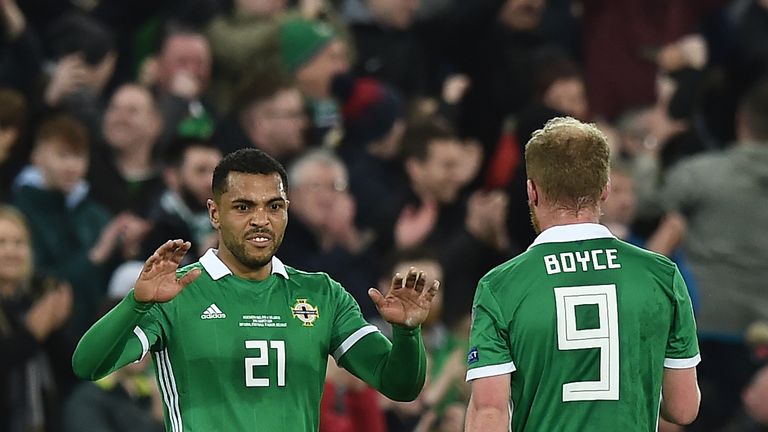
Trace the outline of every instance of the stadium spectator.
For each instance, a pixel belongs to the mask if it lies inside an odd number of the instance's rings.
[[[408,248],[421,245],[438,251],[440,261],[446,272],[447,289],[453,294],[445,299],[446,316],[452,323],[468,312],[474,283],[490,268],[504,259],[512,247],[506,225],[507,197],[503,192],[477,190],[466,196],[463,190],[476,175],[482,154],[478,144],[461,140],[450,126],[438,117],[409,125],[403,140],[403,162],[408,184],[397,206],[399,213],[394,230],[395,245],[399,248]]]
[[[281,257],[287,264],[313,271],[324,271],[340,282],[358,301],[365,317],[375,316],[375,307],[367,297],[367,290],[376,284],[377,260],[371,248],[372,234],[357,227],[355,223],[356,203],[348,190],[348,177],[346,168],[342,161],[332,153],[324,149],[317,149],[304,154],[288,167],[290,209],[291,219],[286,230],[286,237],[281,248]]]
[[[251,73],[235,99],[235,109],[220,126],[213,139],[222,149],[225,154],[241,148],[254,147],[260,149],[282,162],[287,163],[303,151],[306,144],[307,114],[305,110],[304,99],[293,78],[280,70],[279,66],[273,67],[270,63],[266,62],[258,68],[251,69]]]
[[[212,142],[190,138],[179,138],[166,149],[163,166],[165,182],[168,186],[161,196],[156,205],[149,213],[149,218],[152,228],[142,240],[143,248],[140,257],[150,256],[156,245],[161,243],[168,237],[189,239],[192,244],[192,250],[187,259],[194,260],[200,257],[208,249],[217,245],[216,234],[211,225],[208,216],[207,201],[213,197],[210,186],[214,169],[222,157],[221,151]]]
[[[0,3],[0,28],[3,32],[3,36],[0,40],[0,86],[6,86],[21,91],[28,97],[35,92],[38,80],[43,73],[44,55],[37,32],[28,25],[26,17],[15,0],[8,0]]]
[[[212,95],[220,112],[229,114],[238,95],[236,86],[247,76],[254,61],[263,61],[264,54],[269,55],[271,36],[287,8],[288,4],[286,0],[238,0],[233,2],[231,10],[214,18],[207,27],[205,33],[210,44],[214,66],[213,70]]]
[[[104,292],[111,260],[119,255],[126,229],[134,222],[130,216],[113,217],[110,213],[89,195],[90,186],[85,177],[89,162],[89,140],[86,129],[78,120],[68,115],[58,115],[44,121],[37,130],[32,156],[32,164],[24,169],[17,178],[14,187],[14,203],[29,221],[36,268],[42,272],[68,282],[72,285],[75,300],[71,327],[75,335],[81,335],[95,319],[99,303]]]
[[[156,159],[157,154],[156,145],[163,123],[154,98],[147,88],[134,84],[125,84],[117,89],[111,99],[103,120],[102,130],[104,142],[93,148],[93,158],[88,175],[95,199],[115,214],[126,212],[145,218],[151,206],[164,188]]]
[[[751,322],[768,319],[768,300],[764,291],[764,266],[768,256],[768,243],[765,238],[754,234],[754,228],[768,218],[768,210],[762,204],[768,197],[764,183],[768,177],[768,121],[768,82],[763,81],[747,94],[741,103],[736,121],[737,145],[723,151],[704,154],[681,161],[667,175],[661,198],[668,213],[647,247],[668,255],[679,243],[683,247],[700,290],[700,306],[697,316],[703,354],[708,360],[699,372],[702,385],[702,417],[693,430],[711,430],[724,424],[738,407],[740,394],[752,371],[749,360],[749,352],[744,342],[744,332]]]
[[[344,133],[341,144],[336,151],[348,167],[350,191],[358,205],[357,220],[360,226],[373,228],[376,235],[375,240],[379,251],[389,250],[393,244],[392,232],[399,211],[391,203],[401,199],[400,194],[406,185],[398,183],[405,179],[401,159],[401,143],[405,128],[405,110],[403,98],[394,88],[369,78],[354,78],[348,75],[343,75],[334,80],[334,93],[342,104],[343,125]]]
[[[176,22],[171,22],[166,24],[158,53],[146,61],[141,79],[142,84],[152,88],[156,95],[158,109],[162,115],[163,127],[160,139],[161,148],[168,144],[178,135],[207,139],[212,135],[217,113],[208,99],[208,93],[212,70],[212,58],[210,46],[203,33],[195,29]]]
[[[289,73],[295,76],[299,88],[307,100],[310,116],[312,142],[319,143],[333,141],[334,136],[328,132],[342,125],[338,104],[332,97],[332,81],[335,76],[349,71],[350,67],[348,48],[346,43],[329,23],[301,18],[292,17],[283,21],[278,30],[280,57],[283,65]]]
[[[25,159],[28,155],[29,149],[19,147],[26,142],[26,126],[28,114],[27,101],[23,94],[9,88],[0,88],[0,203],[10,200],[10,191],[13,180],[25,163]]]
[[[35,430],[52,430],[59,425],[59,404],[74,384],[74,376],[68,367],[75,341],[63,330],[67,324],[72,308],[72,292],[68,284],[40,275],[33,266],[33,255],[31,237],[24,216],[13,207],[2,205],[0,209],[0,348],[3,354],[0,358],[0,422],[0,430],[11,432],[25,432]]]
[[[47,107],[64,110],[74,115],[87,126],[93,138],[97,137],[101,119],[107,102],[104,92],[114,73],[117,57],[113,34],[106,26],[91,16],[79,13],[72,13],[65,15],[54,21],[49,29],[54,66],[44,92],[44,101]]]

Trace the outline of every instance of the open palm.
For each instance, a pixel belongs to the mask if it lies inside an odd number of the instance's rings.
[[[168,241],[162,245],[147,259],[134,287],[134,296],[137,301],[146,303],[147,302],[166,302],[172,299],[187,285],[196,279],[200,274],[200,269],[193,269],[182,277],[177,279],[176,272],[180,263],[186,253],[191,247],[191,243],[176,239]]]
[[[432,301],[439,288],[440,282],[436,280],[426,289],[426,279],[424,273],[411,267],[405,278],[398,273],[393,277],[390,288],[386,296],[374,288],[369,289],[369,294],[376,306],[380,314],[387,322],[412,328],[416,327],[425,321],[428,315]]]

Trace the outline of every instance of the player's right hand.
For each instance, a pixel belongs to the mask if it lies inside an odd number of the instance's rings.
[[[190,242],[177,239],[168,241],[162,245],[147,259],[134,287],[134,297],[138,302],[147,303],[157,303],[166,302],[172,299],[186,286],[197,278],[201,273],[200,269],[193,269],[180,278],[175,275],[181,261],[186,253],[192,247]]]

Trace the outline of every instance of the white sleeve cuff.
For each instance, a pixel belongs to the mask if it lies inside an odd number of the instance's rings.
[[[699,353],[697,355],[691,358],[682,359],[678,359],[666,358],[664,361],[664,367],[672,369],[685,369],[694,367],[700,363],[701,359]]]
[[[490,377],[495,376],[512,373],[517,369],[513,362],[512,362],[502,364],[485,366],[473,369],[468,370],[466,377],[466,381],[471,381],[480,378]]]
[[[149,351],[149,342],[147,336],[139,326],[136,326],[133,331],[133,332],[138,338],[141,344],[142,348],[142,353],[139,359],[133,363],[139,363]]]

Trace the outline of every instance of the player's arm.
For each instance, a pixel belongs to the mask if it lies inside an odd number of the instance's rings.
[[[510,388],[510,374],[499,375],[475,379],[471,382],[472,392],[467,410],[465,430],[469,432],[508,432],[510,423],[509,412]]]
[[[396,401],[413,401],[419,394],[426,380],[426,355],[419,328],[410,329],[394,325],[393,329],[392,342],[377,331],[371,333],[352,346],[339,360],[339,364],[389,398]]]
[[[341,365],[389,398],[398,401],[410,401],[416,398],[423,387],[426,376],[426,357],[420,327],[428,315],[432,300],[439,289],[439,282],[435,281],[427,288],[424,272],[411,269],[405,278],[398,274],[394,276],[389,290],[386,295],[373,288],[368,291],[382,317],[393,326],[393,334],[391,342],[372,327],[364,327],[357,331],[361,338],[356,339],[354,334],[341,344],[334,355]],[[347,350],[345,345],[349,342],[354,342]]]
[[[700,360],[694,317],[690,299],[685,283],[679,271],[675,268],[672,284],[673,284],[672,296],[674,309],[674,314],[666,349],[662,387],[662,398],[660,410],[660,414],[664,419],[676,424],[683,425],[688,424],[694,421],[698,413],[700,402],[700,393],[697,381],[696,366]]]
[[[196,268],[178,279],[176,275],[177,267],[192,244],[179,240],[172,240],[160,246],[146,262],[132,292],[90,329],[86,333],[78,344],[72,359],[73,370],[78,377],[91,380],[98,379],[141,357],[157,339],[157,335],[151,333],[147,335],[138,325],[155,303],[167,302],[173,298],[187,285],[199,276],[200,270]]]
[[[156,340],[152,334],[146,335],[137,325],[152,306],[148,303],[140,303],[135,300],[133,290],[123,300],[89,329],[81,339],[74,353],[72,361],[73,370],[79,378],[89,380],[97,380],[109,374],[127,364],[139,359]]]
[[[468,370],[466,379],[471,382],[471,396],[467,409],[466,430],[471,432],[498,431],[508,431],[510,423],[511,374],[516,370],[512,357],[509,341],[509,331],[501,308],[491,288],[493,284],[485,278],[479,282],[473,305],[472,323],[470,338],[470,349],[467,359]]]
[[[700,391],[697,383],[696,368],[677,369],[665,368],[664,371],[662,389],[662,398],[660,411],[661,417],[670,422],[680,425],[686,425],[692,423],[696,418],[698,413],[700,401]]]

